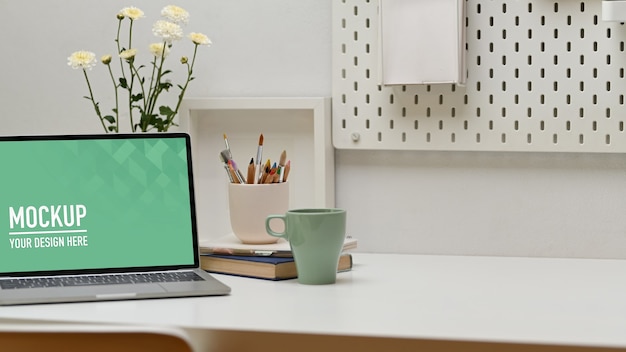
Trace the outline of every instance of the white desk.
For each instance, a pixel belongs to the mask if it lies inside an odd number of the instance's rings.
[[[294,346],[288,342],[283,348],[276,339],[304,341],[299,351],[322,349],[329,351],[352,347],[387,350],[425,346],[436,351],[457,349],[466,351],[474,348],[484,351],[521,350],[534,343],[533,351],[554,350],[554,345],[626,348],[626,260],[604,260],[433,256],[366,254],[354,253],[354,271],[339,274],[336,285],[318,286],[299,285],[295,280],[275,282],[218,275],[221,280],[232,287],[231,296],[198,298],[0,307],[0,319],[27,319],[72,322],[99,322],[174,325],[188,329],[196,339],[197,345],[208,351],[233,351],[252,346],[257,350],[291,350]]]

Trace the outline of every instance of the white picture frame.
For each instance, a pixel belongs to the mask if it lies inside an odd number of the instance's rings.
[[[231,233],[228,209],[227,175],[219,158],[219,152],[226,147],[222,136],[226,135],[234,158],[240,166],[247,166],[251,157],[255,158],[260,133],[264,135],[263,160],[278,161],[281,150],[286,150],[291,164],[290,181],[290,208],[335,207],[334,170],[334,150],[331,132],[331,99],[323,97],[292,98],[272,97],[252,98],[228,97],[224,98],[188,98],[183,100],[180,111],[180,130],[189,133],[191,138],[199,237],[202,240],[219,238]]]

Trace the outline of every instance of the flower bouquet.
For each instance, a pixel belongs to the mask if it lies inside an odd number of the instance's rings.
[[[144,17],[144,12],[136,7],[126,7],[117,14],[118,26],[115,41],[117,48],[117,56],[103,55],[100,60],[107,68],[112,84],[114,95],[114,106],[111,114],[102,113],[99,102],[95,99],[88,73],[97,63],[96,56],[93,52],[83,50],[72,53],[68,60],[68,65],[75,69],[82,69],[87,84],[89,95],[84,97],[91,102],[105,132],[120,132],[120,92],[125,92],[127,96],[127,107],[131,131],[136,132],[146,132],[150,131],[165,132],[172,126],[177,125],[174,121],[189,84],[194,79],[192,75],[198,48],[202,45],[210,46],[211,42],[207,36],[201,33],[190,33],[188,37],[194,45],[193,53],[190,60],[187,56],[180,57],[180,62],[186,69],[186,79],[184,84],[176,86],[180,90],[175,108],[158,104],[159,98],[173,87],[172,82],[165,77],[172,72],[164,66],[174,42],[183,38],[183,26],[189,22],[189,12],[177,6],[170,5],[163,8],[161,12],[162,19],[155,21],[151,32],[161,40],[149,45],[148,49],[152,60],[147,67],[137,62],[141,52],[133,46],[133,28],[135,21]],[[124,22],[128,22],[128,42],[123,45],[120,40]],[[112,67],[119,60],[119,75],[117,79]]]

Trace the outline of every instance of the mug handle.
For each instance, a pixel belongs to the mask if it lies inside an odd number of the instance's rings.
[[[286,219],[285,221],[286,216],[284,215],[269,215],[266,217],[265,224],[266,230],[268,234],[275,237],[286,238]],[[280,233],[275,231],[271,229],[270,222],[273,219],[278,219],[282,220],[285,225],[285,232]]]

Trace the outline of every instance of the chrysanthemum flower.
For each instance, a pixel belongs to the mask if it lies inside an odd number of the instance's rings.
[[[119,15],[130,18],[131,20],[135,20],[144,17],[144,12],[138,8],[134,7],[127,7],[120,10]]]
[[[130,48],[132,49],[128,49],[124,50],[119,54],[120,58],[127,60],[131,60],[132,59],[136,56],[137,51],[138,50]]]
[[[194,44],[201,45],[207,45],[207,46],[212,44],[211,40],[205,35],[201,33],[190,33],[188,36],[192,41]]]
[[[153,30],[153,34],[158,37],[162,38],[165,42],[171,43],[172,41],[181,39],[183,34],[182,28],[178,24],[168,21],[160,20],[154,23]]]
[[[187,24],[189,20],[189,13],[182,8],[174,5],[168,5],[161,10],[161,15],[168,20],[174,23],[181,24]]]
[[[92,69],[96,64],[96,57],[93,52],[85,51],[79,51],[72,53],[68,59],[68,65],[75,69]]]
[[[156,57],[158,58],[165,57],[168,55],[170,50],[168,46],[161,42],[159,43],[154,43],[149,45],[149,49],[152,54]]]
[[[106,114],[95,97],[87,70],[96,66],[98,60],[93,52],[79,51],[72,53],[68,60],[68,65],[75,69],[82,69],[89,93],[86,97],[90,102],[105,132],[119,132],[119,122],[128,114],[129,126],[133,132],[167,132],[172,126],[176,126],[175,118],[178,114],[183,99],[190,83],[194,79],[193,71],[200,45],[210,46],[213,42],[203,33],[184,33],[183,28],[189,21],[191,15],[185,9],[171,4],[162,8],[160,18],[153,24],[152,31],[157,38],[147,47],[139,48],[134,40],[134,21],[145,17],[143,11],[136,7],[124,7],[116,13],[117,30],[115,40],[117,49],[112,53],[101,56],[99,60],[109,75],[115,99],[112,113]],[[181,56],[180,61],[186,77],[182,84],[175,84],[180,90],[176,104],[173,108],[161,104],[159,98],[175,85],[167,78],[170,70],[164,67],[165,58],[173,54],[172,43],[183,38],[186,35],[194,44],[192,48],[192,56]],[[127,109],[121,100],[120,91],[127,91],[128,101]],[[144,58],[150,60],[147,77],[142,62]],[[116,60],[120,62],[120,67],[111,63]],[[115,71],[121,71],[121,77],[116,77]],[[148,48],[150,53],[138,54]],[[121,32],[128,28],[127,37]],[[120,42],[125,36],[128,41]]]

